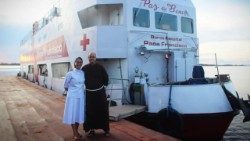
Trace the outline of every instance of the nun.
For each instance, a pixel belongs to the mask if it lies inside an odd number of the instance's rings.
[[[64,86],[66,92],[67,90],[67,95],[65,105],[63,119],[63,123],[69,125],[71,125],[73,132],[74,138],[75,140],[79,140],[83,137],[82,136],[78,131],[79,124],[83,124],[84,123],[85,115],[85,87],[84,82],[85,80],[84,73],[81,69],[83,62],[82,58],[80,57],[79,57],[75,59],[74,66],[75,68],[71,71],[69,71],[66,75]]]

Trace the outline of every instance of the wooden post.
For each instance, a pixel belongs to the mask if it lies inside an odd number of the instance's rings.
[[[215,58],[216,64],[217,72],[219,83],[221,83],[220,78],[219,69],[218,69],[217,56],[215,52]]]

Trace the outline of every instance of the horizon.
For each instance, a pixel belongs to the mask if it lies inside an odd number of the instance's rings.
[[[250,28],[248,28],[248,23],[250,23],[250,19],[248,15],[250,12],[250,1],[246,0],[240,0],[236,1],[230,0],[223,0],[219,1],[213,0],[208,1],[198,0],[192,0],[196,9],[197,22],[197,36],[199,39],[199,63],[215,63],[214,55],[216,52],[218,59],[218,64],[243,64],[250,65],[250,44]],[[33,22],[40,20],[52,7],[57,0],[42,0],[44,1],[34,0],[31,2],[28,0],[19,1],[15,0],[10,1],[6,0],[0,0],[0,62],[9,63],[20,63],[19,59],[20,51],[20,41],[31,31]]]
[[[218,64],[220,67],[220,65],[225,66],[250,66],[250,64],[232,64],[228,63],[230,64]],[[16,62],[11,63],[1,62],[0,61],[0,65],[13,65],[11,64],[16,65],[16,64],[20,65],[20,63]],[[209,65],[213,66],[217,64],[213,63],[199,63],[196,65],[200,65],[211,66]]]

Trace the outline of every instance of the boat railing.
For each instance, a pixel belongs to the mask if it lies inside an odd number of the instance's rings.
[[[153,86],[151,87],[158,86],[162,86],[177,85],[192,85],[207,84],[212,84],[219,83],[219,80],[217,76],[215,77],[213,77],[209,78],[211,77],[201,78],[191,78],[187,80],[183,81],[172,82],[157,84],[149,84],[149,86]],[[222,74],[224,75],[220,76],[222,80],[220,81],[222,82],[226,82],[230,81],[230,78],[228,74]]]
[[[33,35],[34,35],[45,26],[53,19],[56,17],[62,16],[61,15],[61,8],[60,10],[61,5],[60,2],[62,0],[59,0],[53,4],[53,6],[40,20],[33,23],[33,29],[29,31],[21,41],[20,45],[22,46],[24,44],[29,40],[31,39]]]
[[[27,41],[31,39],[32,35],[32,31],[30,30],[23,38],[20,43],[20,46],[24,45]]]
[[[129,101],[126,96],[126,92],[128,88],[128,85],[129,79],[115,78],[109,78],[110,81],[107,87],[106,88],[107,96],[109,103],[110,107],[112,105],[111,102],[113,101],[122,100],[120,101],[124,100],[127,102],[125,103],[130,103],[130,99]],[[116,98],[112,98],[111,94],[120,94],[123,96],[119,97],[113,96]]]

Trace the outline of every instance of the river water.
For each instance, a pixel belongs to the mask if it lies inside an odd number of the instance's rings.
[[[219,74],[229,74],[232,81],[234,85],[237,92],[238,92],[239,96],[245,99],[247,99],[247,95],[249,94],[250,96],[250,66],[219,66]],[[235,117],[229,127],[224,136],[224,141],[250,141],[250,122],[243,123],[242,121],[243,119],[244,118],[242,113],[241,113]],[[217,75],[217,70],[214,66],[210,66],[208,67],[204,67],[206,77],[213,77],[216,73]]]
[[[218,71],[219,69],[219,74],[229,74],[232,81],[234,85],[237,92],[238,92],[239,96],[245,98],[243,99],[247,99],[247,94],[249,94],[250,96],[250,66],[219,66]],[[217,74],[217,70],[214,66],[210,66],[208,67],[204,67],[205,72],[205,76],[208,77],[214,77],[215,74]]]
[[[231,79],[233,82],[236,89],[240,96],[244,98],[245,99],[247,99],[247,94],[250,94],[250,66],[222,66],[220,67],[219,68],[219,73],[222,74],[229,74]],[[232,122],[229,128],[225,134],[223,140],[226,141],[250,141],[250,122],[244,123],[242,122],[243,118],[244,118],[242,113],[241,113],[235,117]],[[18,66],[1,66],[0,64],[0,77],[3,76],[16,76],[20,69],[20,67]],[[216,73],[217,75],[217,69],[214,67],[209,67],[211,66],[207,67],[204,67],[206,77],[213,77]]]
[[[0,76],[17,76],[17,74],[20,70],[20,66],[12,65],[0,65]]]

